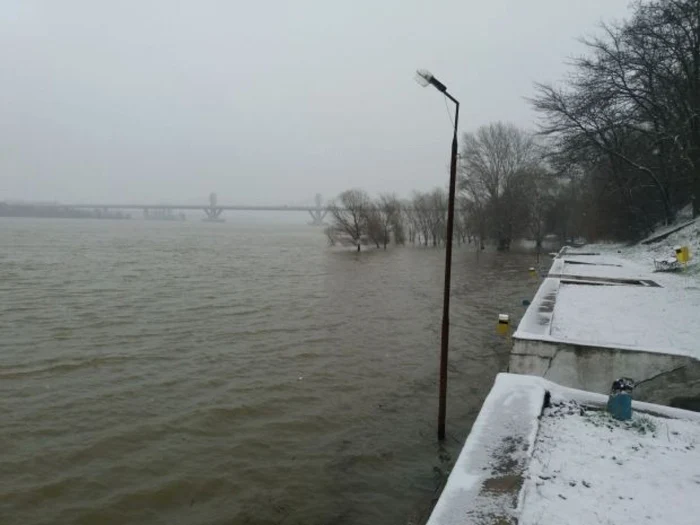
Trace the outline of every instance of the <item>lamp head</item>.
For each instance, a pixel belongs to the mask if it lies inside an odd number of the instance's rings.
[[[445,93],[447,89],[446,86],[436,79],[429,71],[425,70],[417,70],[415,78],[420,85],[424,87],[430,84],[440,91]]]
[[[425,87],[429,85],[433,76],[429,71],[420,69],[416,71],[415,78],[416,82],[423,87]]]

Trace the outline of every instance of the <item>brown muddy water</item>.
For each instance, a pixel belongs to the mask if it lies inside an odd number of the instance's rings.
[[[477,253],[464,247],[455,252],[448,410],[448,441],[442,446],[436,442],[437,378],[444,250],[410,247],[360,253],[327,247],[322,232],[312,227],[159,222],[1,219],[0,230],[0,521],[3,525],[68,524],[419,524],[426,516],[436,490],[449,471],[496,374],[507,366],[509,344],[494,333],[498,313],[509,312],[516,323],[523,311],[522,300],[533,295],[537,285],[527,275],[535,257],[525,253]]]

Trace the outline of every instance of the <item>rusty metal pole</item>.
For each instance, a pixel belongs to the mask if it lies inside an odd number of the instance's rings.
[[[455,113],[454,128],[451,153],[450,178],[448,202],[448,211],[446,235],[446,250],[443,304],[442,328],[441,335],[439,399],[438,424],[438,439],[441,441],[445,439],[446,432],[445,427],[446,413],[447,379],[449,336],[449,316],[451,281],[452,247],[453,246],[454,216],[456,185],[457,158],[458,152],[458,132],[459,102],[445,91],[444,95],[454,102],[456,107]]]
[[[458,151],[458,134],[459,102],[447,92],[447,87],[433,76],[428,70],[417,70],[415,79],[423,87],[431,85],[442,93],[454,103],[456,108],[455,113],[453,137],[451,153],[450,180],[448,202],[448,213],[446,231],[446,249],[445,272],[443,300],[443,310],[439,375],[438,439],[441,441],[445,439],[446,400],[447,394],[447,379],[449,336],[449,315],[451,280],[452,247],[453,243],[455,198],[456,190],[456,178]]]

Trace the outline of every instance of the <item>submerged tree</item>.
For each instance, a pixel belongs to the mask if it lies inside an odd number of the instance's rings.
[[[527,222],[528,204],[524,196],[531,177],[539,168],[541,154],[531,135],[511,125],[500,122],[481,127],[474,133],[468,133],[464,135],[461,163],[460,185],[468,207],[472,210],[474,223],[479,231],[480,238],[487,234],[496,240],[499,251],[509,249],[512,240],[523,233],[523,227]]]
[[[335,240],[347,244],[356,245],[358,253],[360,251],[363,237],[367,232],[367,213],[371,205],[371,200],[367,193],[362,190],[355,189],[345,191],[338,196],[338,202],[333,202],[328,208],[330,214],[333,222],[329,231]]]
[[[403,244],[405,240],[401,202],[392,194],[383,194],[374,202],[364,190],[354,189],[343,192],[339,195],[338,199],[329,206],[329,212],[332,218],[332,225],[325,230],[331,244],[338,242],[355,245],[360,252],[362,243],[371,242],[378,248],[382,247],[386,248],[392,237],[397,244]]]
[[[394,241],[398,244],[403,242],[403,231],[401,221],[401,205],[397,197],[393,194],[384,194],[379,197],[376,207],[379,225],[381,230],[381,240],[385,250],[392,234],[394,235]]]
[[[373,243],[379,249],[383,244],[386,249],[386,245],[389,241],[388,234],[384,229],[381,213],[379,207],[376,203],[370,203],[365,212],[366,228],[368,240]]]

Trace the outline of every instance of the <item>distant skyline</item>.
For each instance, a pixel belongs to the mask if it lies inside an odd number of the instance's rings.
[[[412,78],[417,67],[431,70],[461,102],[461,133],[499,119],[533,129],[535,116],[524,98],[533,94],[533,82],[557,82],[567,73],[566,59],[584,51],[577,38],[595,33],[599,22],[625,18],[630,0],[435,1],[330,2],[326,1],[268,2],[151,0],[108,2],[89,0],[2,0],[0,23],[0,200],[29,200],[205,203],[213,190],[225,204],[311,204],[317,192],[330,199],[346,188],[360,187],[373,194],[392,191],[404,196],[414,189],[423,191],[446,183],[451,126],[444,101],[437,91],[418,86]]]

